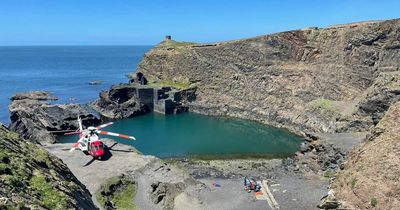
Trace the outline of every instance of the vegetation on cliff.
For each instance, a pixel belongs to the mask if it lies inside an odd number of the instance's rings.
[[[179,90],[183,90],[188,89],[191,87],[192,87],[190,82],[188,81],[175,81],[163,80],[160,80],[156,81],[152,81],[147,85],[150,87],[160,88],[165,87],[171,87]]]
[[[94,209],[96,208],[91,199],[90,194],[86,189],[75,177],[61,160],[35,145],[25,140],[20,138],[18,134],[10,131],[5,127],[0,124],[0,200],[0,209],[36,208],[57,209]]]

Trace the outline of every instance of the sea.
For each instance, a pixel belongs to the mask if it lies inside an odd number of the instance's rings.
[[[71,102],[78,103],[86,103],[97,98],[101,90],[107,90],[111,85],[126,82],[128,81],[127,74],[135,72],[137,64],[140,62],[144,54],[152,48],[152,46],[4,46],[0,48],[0,121],[4,124],[10,123],[8,107],[11,97],[19,92],[39,90],[47,90],[60,99],[56,103],[67,103]],[[89,85],[90,81],[102,81],[101,85]]]

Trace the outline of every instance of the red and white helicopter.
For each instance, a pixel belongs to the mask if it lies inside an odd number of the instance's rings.
[[[99,130],[105,127],[109,126],[113,124],[113,121],[96,127],[90,126],[86,129],[83,129],[82,122],[81,118],[79,116],[78,119],[79,129],[73,132],[68,132],[63,135],[70,135],[79,134],[79,140],[72,145],[74,146],[70,149],[70,153],[71,152],[77,149],[81,150],[81,151],[87,155],[91,155],[95,159],[101,159],[105,152],[105,145],[100,139],[98,135],[99,134],[114,136],[127,139],[136,140],[135,137],[106,131]]]

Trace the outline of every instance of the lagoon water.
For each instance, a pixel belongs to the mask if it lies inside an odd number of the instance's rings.
[[[17,92],[37,90],[46,90],[51,92],[60,99],[55,103],[69,103],[71,97],[77,98],[73,103],[86,103],[97,98],[100,91],[108,89],[111,85],[127,81],[126,74],[133,72],[145,53],[149,50],[152,46],[48,46],[44,47],[32,46],[30,47],[0,47],[0,122],[9,123],[9,115],[7,107],[10,103],[9,98]],[[164,157],[200,156],[205,157],[252,157],[256,156],[273,157],[283,157],[292,155],[298,148],[300,143],[299,138],[285,131],[253,122],[235,119],[204,116],[190,113],[173,116],[166,116],[155,114],[150,114],[130,119],[120,120],[106,130],[134,135],[139,140],[133,141],[122,139],[115,139],[121,142],[131,144],[145,154],[149,154]],[[94,80],[104,81],[101,85],[92,86],[87,83]],[[74,137],[64,139],[64,141],[77,141]]]
[[[144,154],[154,155],[162,158],[181,157],[192,157],[217,159],[226,158],[248,158],[255,157],[274,158],[287,157],[293,155],[299,148],[301,138],[294,135],[284,130],[250,121],[221,117],[215,117],[207,116],[191,113],[187,113],[176,115],[162,115],[154,113],[137,117],[116,121],[113,125],[106,128],[104,130],[136,136],[136,141],[117,138],[112,138],[119,142],[132,145]],[[66,136],[62,138],[61,142],[75,142],[77,137]]]

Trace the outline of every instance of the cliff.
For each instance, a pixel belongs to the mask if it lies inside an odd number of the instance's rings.
[[[190,111],[206,114],[224,115],[254,120],[290,129],[295,132],[341,132],[369,130],[378,123],[391,104],[399,99],[400,87],[399,82],[400,76],[400,19],[393,20],[357,23],[326,28],[310,28],[262,36],[241,40],[209,44],[199,44],[165,40],[145,55],[137,70],[144,73],[151,81],[159,81],[188,82],[197,87],[197,100],[190,105]]]
[[[366,209],[374,208],[381,209],[395,209],[400,206],[398,181],[400,177],[399,169],[400,165],[400,135],[400,101],[391,106],[383,118],[373,130],[372,134],[368,140],[351,153],[344,166],[344,170],[340,171],[334,184],[334,188],[339,198],[344,201],[345,205],[351,208]]]
[[[84,185],[82,185],[61,160],[53,155],[33,144],[21,138],[15,133],[10,131],[2,125],[0,126],[0,209],[97,209],[91,199],[91,195]]]

